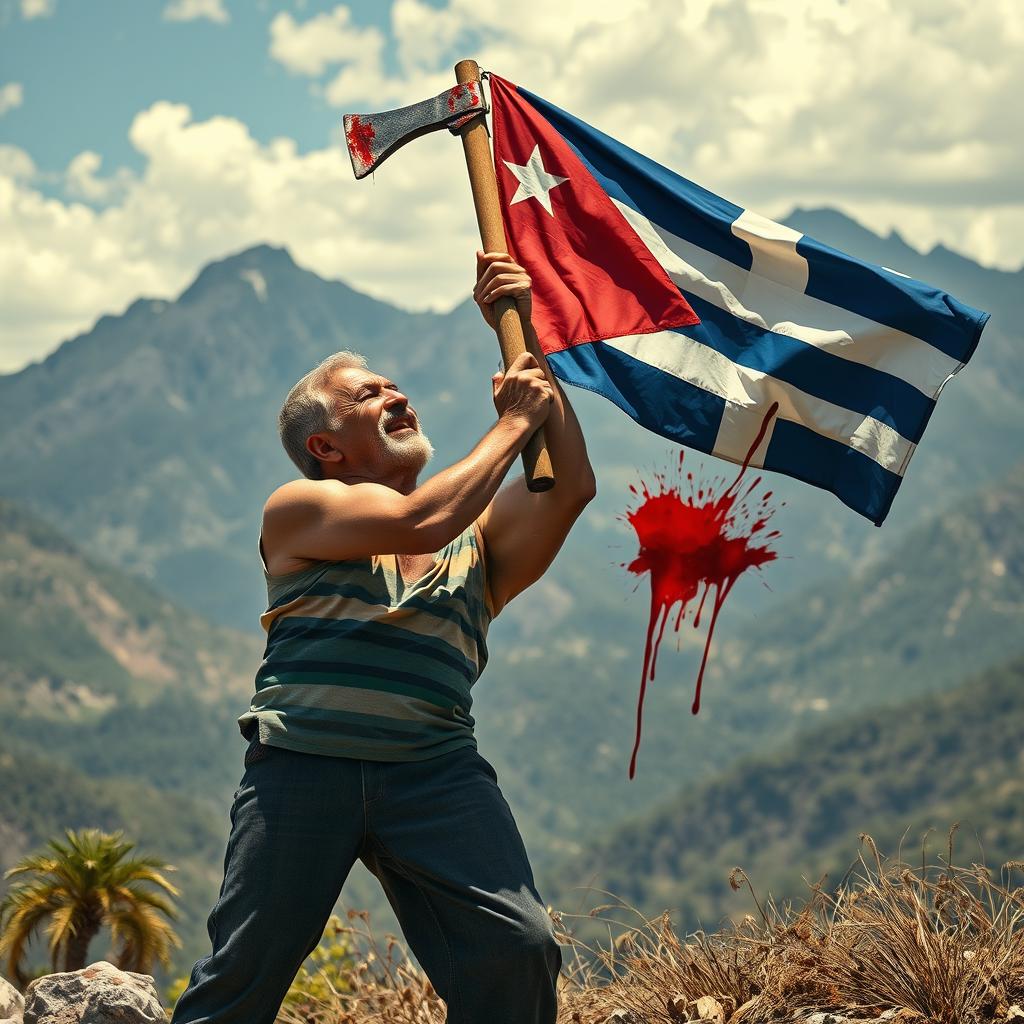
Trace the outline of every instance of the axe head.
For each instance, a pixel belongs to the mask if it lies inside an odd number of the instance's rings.
[[[427,100],[397,109],[373,114],[345,114],[343,120],[345,135],[356,179],[363,178],[374,170],[392,153],[406,143],[424,134],[443,128],[456,132],[463,124],[487,110],[479,82],[473,81],[455,87]]]

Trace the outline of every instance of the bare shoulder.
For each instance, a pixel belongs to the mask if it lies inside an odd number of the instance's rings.
[[[339,489],[348,486],[337,479],[317,480],[300,478],[289,481],[275,489],[268,498],[264,507],[264,527],[268,526],[268,520],[280,521],[314,511],[330,501],[332,495],[337,495]]]
[[[294,550],[296,540],[315,521],[321,516],[331,500],[345,484],[337,480],[314,480],[299,478],[285,483],[274,490],[265,503],[262,516],[261,537],[267,570],[275,576],[297,571],[315,564],[319,559],[297,555]]]
[[[432,550],[430,546],[436,532],[423,528],[413,513],[414,507],[407,497],[393,488],[374,482],[362,481],[346,483],[336,479],[312,480],[303,478],[287,482],[271,494],[264,506],[262,529],[268,571],[273,573],[296,570],[318,561],[336,561],[365,557],[382,552],[408,553]],[[277,564],[277,570],[270,565],[271,556]]]

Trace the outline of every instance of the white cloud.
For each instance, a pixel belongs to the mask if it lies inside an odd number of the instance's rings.
[[[287,12],[277,13],[270,25],[270,54],[288,69],[296,73],[317,76],[333,64],[364,60],[368,51],[378,54],[384,45],[384,36],[375,27],[359,28],[352,24],[350,10],[344,6],[339,6],[331,12],[319,14],[300,24]]]
[[[270,54],[295,74],[305,75],[339,111],[386,109],[437,93],[453,82],[452,62],[466,55],[536,91],[597,127],[739,204],[777,218],[796,205],[834,205],[882,233],[895,227],[913,245],[924,250],[939,242],[986,263],[1016,269],[1024,259],[1024,192],[1018,170],[1024,161],[1024,61],[1024,7],[1015,0],[861,0],[856,4],[811,0],[621,0],[612,6],[585,0],[518,0],[514,19],[500,0],[449,0],[439,9],[421,0],[395,0],[389,33],[357,23],[344,5],[311,17],[279,12],[271,21]],[[33,161],[22,149],[0,146],[0,276],[12,296],[0,335],[0,371],[19,366],[141,295],[173,297],[205,262],[262,240],[287,245],[301,264],[409,308],[444,308],[469,294],[477,235],[460,146],[445,131],[417,140],[364,182],[355,182],[340,133],[324,148],[301,153],[288,137],[260,144],[241,121],[224,116],[196,122],[187,106],[161,101],[138,113],[129,134],[145,165],[136,176],[118,168],[104,176],[98,153],[80,152],[64,170],[65,201],[44,196]]]
[[[0,143],[0,188],[5,180],[9,183],[17,183],[34,177],[36,173],[35,165],[28,153],[17,147]]]
[[[0,116],[2,116],[11,110],[22,105],[23,101],[23,88],[20,82],[9,82],[0,87]]]
[[[119,197],[134,180],[134,176],[127,168],[119,168],[111,178],[101,179],[97,174],[102,162],[101,156],[93,151],[84,151],[73,158],[66,170],[64,178],[65,189],[68,196],[101,203],[108,203]]]
[[[56,5],[56,0],[21,0],[21,12],[24,19],[31,19],[51,16],[55,13]]]
[[[294,72],[309,75],[328,102],[346,111],[384,109],[437,93],[452,82],[452,59],[473,54],[483,66],[519,81],[603,130],[737,203],[761,210],[824,203],[877,213],[883,207],[921,227],[923,238],[936,229],[950,245],[965,245],[976,258],[1017,267],[1024,258],[1015,212],[1024,208],[1020,171],[1024,158],[1024,63],[1016,58],[1024,43],[1024,6],[1015,0],[861,0],[857,5],[828,0],[637,0],[595,5],[592,0],[519,0],[512,18],[503,0],[450,0],[439,9],[420,0],[396,0],[391,11],[391,40],[355,24],[346,5],[304,21],[280,14],[271,30],[271,54]],[[985,209],[987,227],[965,223]],[[392,53],[398,69],[388,71],[385,56]]]
[[[163,19],[173,21],[189,21],[204,18],[217,23],[227,23],[230,19],[222,0],[173,0],[163,9]]]
[[[171,299],[187,285],[202,264],[261,241],[288,246],[299,264],[413,308],[443,308],[467,296],[472,287],[475,221],[468,201],[460,146],[446,133],[419,141],[416,161],[395,161],[375,181],[355,182],[346,150],[339,144],[300,154],[293,140],[282,137],[261,145],[240,121],[220,116],[197,122],[186,105],[159,101],[134,117],[128,137],[146,162],[141,174],[101,177],[99,156],[87,151],[73,158],[64,175],[89,200],[111,200],[104,208],[50,198],[40,191],[31,157],[15,147],[0,147],[0,277],[5,283],[5,314],[0,326],[0,372],[9,372],[47,353],[61,340],[90,328],[100,314],[120,312],[139,295]]]

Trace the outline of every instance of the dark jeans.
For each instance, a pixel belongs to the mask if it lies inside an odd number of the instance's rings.
[[[490,764],[471,747],[423,761],[390,763],[314,755],[260,745],[254,740],[247,751],[245,771],[233,801],[223,884],[207,923],[213,952],[195,963],[188,986],[175,1007],[172,1024],[271,1024],[300,965],[317,945],[355,859],[360,858],[379,880],[402,926],[406,941],[447,1005],[451,1024],[553,1024],[556,1017],[556,983],[562,959],[550,921],[537,892],[523,842]]]

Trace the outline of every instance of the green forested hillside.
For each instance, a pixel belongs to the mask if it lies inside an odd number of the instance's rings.
[[[84,555],[51,526],[9,501],[0,500],[0,703],[4,725],[0,756],[0,872],[68,827],[121,828],[146,851],[178,866],[176,882],[183,891],[180,933],[186,945],[175,964],[181,970],[203,949],[205,917],[219,886],[231,791],[241,773],[242,741],[233,720],[250,691],[262,648],[255,638],[209,624],[196,614],[175,606],[146,583]]]
[[[584,898],[573,887],[584,883],[606,887],[650,910],[681,906],[687,924],[752,909],[744,894],[731,893],[725,878],[735,863],[748,870],[761,891],[800,896],[801,877],[838,876],[855,855],[857,831],[869,830],[888,850],[907,826],[945,828],[959,817],[977,824],[991,858],[1021,856],[1024,802],[1019,737],[1024,716],[1024,662],[1019,661],[945,693],[850,719],[813,704],[807,712],[821,724],[789,738],[776,753],[735,764],[714,781],[691,782],[684,795],[541,881],[546,899],[571,910]],[[230,792],[240,772],[241,743],[234,731],[235,699],[211,698],[196,718],[198,676],[184,676],[180,689],[138,702],[114,695],[115,706],[79,710],[76,721],[32,705],[18,710],[7,687],[0,687],[10,717],[0,767],[0,837],[4,866],[67,826],[122,827],[146,849],[177,864],[185,896],[181,931],[186,944],[175,966],[180,972],[205,948],[204,922],[218,883]],[[827,665],[843,647],[840,621],[855,630],[866,609],[871,630],[891,619],[892,636],[904,629],[925,639],[922,653],[897,672],[874,679],[874,699],[936,684],[947,685],[963,664],[952,653],[965,636],[991,656],[1014,643],[1022,606],[1019,549],[1006,542],[1022,535],[1012,516],[1021,509],[1019,482],[1013,481],[907,539],[904,567],[936,549],[962,551],[964,564],[957,575],[939,574],[940,589],[961,596],[953,630],[947,613],[931,636],[919,619],[929,602],[883,582],[894,567],[874,567],[849,584],[801,602],[818,617],[819,629],[806,625]],[[563,758],[554,768],[561,809],[545,822],[538,813],[553,796],[543,775],[543,757],[553,753],[537,745],[528,767],[513,755],[514,734],[500,757],[504,784],[531,848],[542,864],[583,839],[582,831],[557,833],[561,822],[611,823],[630,805],[603,798],[586,770],[570,771]],[[47,528],[7,507],[5,545],[40,575],[40,552],[49,552],[61,567],[60,579],[76,579],[87,571],[77,552]],[[154,598],[146,586],[103,569],[107,591],[121,600],[134,587],[136,608]],[[382,909],[380,896],[363,874],[346,893],[347,902]],[[686,686],[663,686],[661,693],[683,725],[702,725],[685,712]],[[609,730],[593,705],[572,726],[582,736]],[[777,742],[782,716],[761,704],[758,715]],[[30,593],[7,562],[4,593]],[[648,775],[669,788],[652,752],[644,748]],[[2,659],[5,682],[18,677],[19,655]],[[519,674],[521,714],[528,705],[523,688],[540,677]],[[759,625],[763,641],[788,618]],[[858,693],[839,687],[845,705],[855,706]],[[731,687],[719,679],[715,693],[720,704]],[[881,590],[891,594],[880,604],[869,596]],[[92,677],[89,691],[109,696]],[[172,627],[155,612],[151,625]],[[69,685],[54,674],[58,694]],[[870,655],[880,659],[888,640]]]
[[[807,895],[806,884],[826,874],[834,886],[856,858],[859,832],[871,833],[884,853],[895,856],[904,831],[903,857],[920,862],[922,836],[929,827],[938,830],[929,840],[930,861],[946,846],[946,832],[956,820],[962,824],[954,849],[957,863],[986,862],[997,871],[1002,862],[1024,856],[1024,661],[1019,658],[974,677],[950,691],[872,711],[792,736],[772,754],[746,758],[710,782],[681,789],[655,812],[619,828],[614,835],[551,872],[546,879],[546,899],[564,908],[592,907],[606,900],[579,887],[607,889],[648,913],[674,908],[681,926],[691,930],[703,924],[713,931],[722,917],[757,912],[747,889],[733,893],[727,878],[733,866],[743,867],[760,897],[800,899]]]
[[[84,554],[51,525],[14,503],[0,499],[0,709],[4,724],[0,740],[0,874],[14,862],[70,828],[122,829],[144,852],[170,861],[178,870],[173,881],[183,890],[178,930],[185,946],[176,955],[172,973],[183,974],[208,947],[205,923],[220,884],[232,793],[241,776],[244,744],[235,720],[248,703],[263,647],[257,638],[214,625],[173,603],[147,583]],[[356,877],[346,897],[382,913],[386,902],[364,872]]]
[[[184,946],[175,956],[172,975],[186,970],[206,947],[205,917],[218,890],[227,826],[226,806],[218,811],[206,800],[202,790],[197,791],[161,789],[139,781],[127,772],[121,777],[93,780],[64,761],[60,751],[48,752],[7,734],[0,752],[0,872],[25,855],[42,847],[49,838],[62,838],[65,829],[97,827],[110,831],[122,829],[144,855],[160,856],[176,868],[171,881],[182,890],[179,919],[175,926]],[[94,961],[106,955],[101,936],[92,950]],[[45,944],[35,943],[33,956],[45,963]]]
[[[211,625],[193,612],[175,606],[152,587],[111,567],[102,556],[90,558],[71,543],[62,532],[14,502],[0,498],[0,649],[0,709],[16,705],[22,713],[60,720],[87,720],[122,704],[139,705],[170,694],[185,695],[203,705],[228,694],[237,697],[248,693],[261,650],[257,638]]]
[[[758,620],[724,620],[699,717],[688,714],[697,652],[693,637],[680,655],[667,643],[651,694],[639,777],[631,784],[625,774],[640,654],[607,643],[622,601],[609,591],[593,598],[601,614],[582,624],[564,607],[561,622],[566,644],[534,659],[512,644],[496,644],[477,702],[481,749],[494,763],[539,869],[584,848],[628,817],[656,804],[681,786],[696,787],[747,754],[772,748],[801,730],[827,739],[858,709],[955,686],[971,669],[1024,649],[1019,627],[1024,591],[1024,470],[1010,478],[904,537],[899,556],[784,602]],[[261,645],[176,608],[148,585],[84,557],[52,528],[8,503],[2,511],[0,619],[12,625],[0,664],[0,705],[5,713],[6,742],[0,808],[3,866],[62,828],[88,823],[120,827],[180,866],[185,898],[183,967],[204,950],[203,924],[219,883],[230,795],[240,776],[242,744],[234,719],[247,703]],[[344,895],[348,904],[384,908],[379,890],[359,872]],[[800,837],[807,850],[847,850],[841,824]],[[692,876],[652,872],[643,867],[657,899],[674,878]],[[629,893],[633,876],[629,860],[614,853],[624,872],[610,880]],[[637,641],[642,637],[642,605],[633,607]]]
[[[674,784],[704,780],[745,754],[767,749],[797,730],[826,725],[864,707],[956,685],[970,672],[1024,650],[1018,623],[1024,584],[1024,470],[903,537],[899,558],[886,560],[777,604],[758,618],[723,614],[707,677],[704,706],[697,717],[689,713],[700,636],[685,626],[683,651],[675,652],[669,633],[650,695],[638,778],[625,778],[643,639],[645,600],[642,590],[630,602],[610,585],[591,595],[587,616],[542,586],[518,598],[519,618],[499,616],[490,639],[492,659],[478,686],[475,708],[482,751],[494,762],[535,856],[541,861],[572,853],[628,815],[655,805]],[[29,624],[11,639],[0,673],[0,705],[17,708],[19,736],[54,750],[92,776],[131,774],[158,787],[199,786],[217,800],[231,791],[240,742],[234,720],[247,704],[262,647],[240,634],[207,626],[116,571],[81,561],[51,530],[32,543],[9,511],[2,544],[10,567],[0,588],[0,609],[6,622]],[[557,622],[561,642],[544,648],[519,642],[537,615]],[[569,580],[583,588],[588,567],[569,562]],[[33,635],[30,624],[58,619],[61,628]]]

